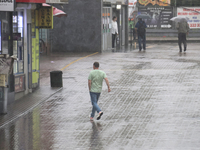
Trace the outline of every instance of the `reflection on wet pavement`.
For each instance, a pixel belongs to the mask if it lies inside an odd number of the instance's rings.
[[[95,123],[94,121],[90,121],[92,124],[92,130],[90,144],[90,149],[92,150],[98,148],[96,147],[101,148],[103,148],[103,146],[101,142],[102,141],[100,133],[102,129],[101,130],[102,127],[100,123]]]
[[[200,54],[198,50],[199,45],[195,44],[193,48],[185,54],[179,54],[175,45],[157,45],[150,48],[145,52],[131,51],[124,53],[109,53],[96,55],[76,63],[65,70],[63,76],[64,88],[60,91],[33,109],[32,111],[0,129],[0,150],[14,149],[19,150],[71,150],[75,149],[86,150],[130,150],[134,149],[139,150],[199,150],[200,144],[200,93],[199,79],[200,69]],[[112,93],[108,93],[105,84],[100,99],[99,104],[103,110],[104,114],[101,120],[90,121],[88,116],[91,110],[91,106],[87,83],[87,77],[94,61],[98,60],[102,69],[106,72],[111,84]]]

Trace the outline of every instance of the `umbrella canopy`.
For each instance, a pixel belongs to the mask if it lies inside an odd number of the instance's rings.
[[[59,17],[59,18],[63,16],[67,16],[67,14],[61,10],[54,7],[53,8],[53,16]]]
[[[147,14],[140,14],[136,16],[136,18],[147,19],[151,19],[151,16]]]
[[[59,17],[59,18],[63,16],[67,16],[67,14],[61,10],[56,8],[57,7],[53,7],[53,16]],[[49,6],[47,7],[52,6],[45,3],[43,3],[42,6]]]
[[[189,21],[189,18],[188,17],[180,16],[176,16],[178,17],[174,17],[169,20],[176,22],[180,22]]]

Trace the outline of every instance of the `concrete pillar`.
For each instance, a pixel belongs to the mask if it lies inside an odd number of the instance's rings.
[[[129,43],[129,38],[128,40],[129,36],[129,32],[128,21],[128,5],[123,6],[125,7],[125,48],[127,51]]]

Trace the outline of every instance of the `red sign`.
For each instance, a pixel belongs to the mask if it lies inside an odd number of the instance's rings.
[[[46,3],[46,0],[16,0],[16,2],[17,2],[20,3],[18,2],[23,3]]]
[[[200,7],[185,7],[187,8],[178,7],[177,10],[177,16],[186,17],[189,19],[188,22],[189,25],[191,29],[200,28]]]

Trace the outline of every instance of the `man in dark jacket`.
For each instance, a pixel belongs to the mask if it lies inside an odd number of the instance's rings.
[[[185,19],[181,19],[183,20],[179,20],[181,21],[177,23],[176,27],[178,31],[178,43],[180,52],[182,52],[182,42],[184,45],[184,51],[186,51],[187,47],[186,33],[187,35],[189,33],[189,29],[190,29],[188,24],[186,20]]]
[[[136,25],[135,26],[135,30],[138,35],[139,50],[140,52],[142,48],[141,43],[143,40],[143,50],[146,50],[146,27],[147,29],[146,23],[141,19],[143,18],[139,18],[139,19]]]

